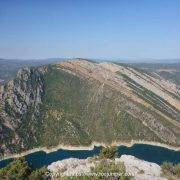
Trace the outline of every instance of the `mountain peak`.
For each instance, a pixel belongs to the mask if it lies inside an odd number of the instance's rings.
[[[11,81],[11,84],[5,84],[1,94],[0,129],[6,129],[6,133],[1,130],[0,134],[3,144],[0,148],[2,153],[13,153],[41,146],[52,147],[60,144],[71,145],[89,145],[95,141],[110,144],[113,142],[129,142],[133,140],[137,140],[152,141],[176,146],[180,145],[179,133],[180,131],[180,91],[177,85],[172,82],[166,80],[156,73],[151,73],[138,69],[126,64],[121,64],[109,62],[104,62],[96,63],[83,59],[73,59],[75,60],[61,62],[51,65],[20,71],[15,79]],[[6,143],[8,138],[8,144]]]

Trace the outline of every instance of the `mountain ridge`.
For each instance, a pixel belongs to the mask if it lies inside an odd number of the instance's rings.
[[[107,62],[98,63],[77,59],[73,61],[66,61],[50,65],[34,68],[29,68],[19,71],[17,77],[12,81],[1,87],[1,96],[0,101],[2,101],[0,115],[0,134],[2,143],[1,150],[1,154],[12,154],[42,146],[51,147],[59,144],[72,145],[90,145],[93,141],[109,143],[116,141],[122,141],[129,142],[132,140],[139,140],[159,142],[174,146],[179,148],[180,142],[180,94],[179,87],[173,83],[164,79],[157,74],[152,75],[129,67]],[[26,107],[27,112],[19,113],[17,106],[22,110]],[[7,130],[5,134],[3,128]],[[31,102],[29,105],[27,99]]]

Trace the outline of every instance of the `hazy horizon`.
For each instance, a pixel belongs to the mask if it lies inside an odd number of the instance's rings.
[[[167,64],[170,59],[180,60],[180,21],[178,20],[180,16],[180,0],[150,0],[135,1],[129,0],[116,1],[116,0],[99,1],[91,0],[93,1],[81,0],[73,1],[69,0],[55,1],[42,0],[36,1],[35,0],[29,1],[18,0],[14,1],[6,0],[2,0],[0,3],[0,58],[11,59],[46,59],[56,57],[65,57],[70,58],[77,57],[93,59],[103,59],[120,60],[141,62],[143,60],[159,62],[163,59]]]
[[[40,61],[56,61],[76,59],[81,59],[94,60],[98,62],[99,60],[99,62],[104,61],[118,62],[127,63],[150,63],[155,64],[162,63],[169,64],[176,63],[180,63],[180,58],[178,59],[154,59],[150,58],[140,59],[133,59],[123,58],[125,59],[121,58],[115,59],[110,58],[108,59],[104,58],[98,59],[99,58],[78,57],[61,57],[57,58],[59,57],[39,58],[29,59],[13,58],[12,59],[6,58],[1,58],[0,56],[0,61],[4,60],[9,61]]]

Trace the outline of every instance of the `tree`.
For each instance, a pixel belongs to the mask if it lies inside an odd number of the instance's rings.
[[[30,174],[31,173],[31,169],[28,165],[28,164],[25,160],[25,158],[19,158],[17,159],[11,163],[6,167],[0,170],[0,177],[3,179],[21,180],[23,180],[27,179],[27,178]]]
[[[47,169],[48,168],[44,167],[33,171],[29,177],[28,176],[28,180],[44,180],[45,179],[45,175],[47,171]]]
[[[104,158],[111,159],[115,158],[118,154],[117,148],[113,146],[111,147],[107,147],[102,149],[100,155],[100,157]]]
[[[17,159],[16,159],[7,166],[4,168],[0,169],[0,179],[9,180],[43,180],[45,179],[45,175],[47,171],[47,168],[45,167],[32,171],[32,170],[28,164],[29,163],[25,160],[26,159],[22,157]]]

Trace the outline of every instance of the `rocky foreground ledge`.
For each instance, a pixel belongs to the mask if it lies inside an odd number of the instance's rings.
[[[133,156],[129,155],[123,155],[119,158],[115,158],[114,160],[106,160],[115,164],[123,163],[123,164],[125,168],[125,174],[129,176],[133,176],[130,178],[134,179],[141,180],[161,180],[166,178],[162,177],[161,176],[161,168],[159,165],[138,159]],[[55,162],[48,166],[48,168],[52,177],[74,176],[89,175],[94,175],[90,173],[92,173],[92,169],[101,161],[99,160],[98,160],[90,158],[84,159],[70,158],[68,159]]]

